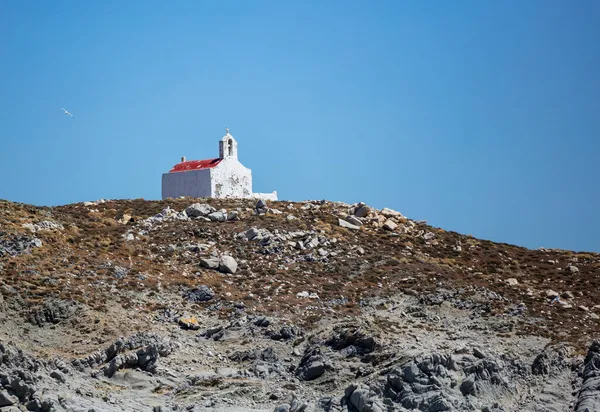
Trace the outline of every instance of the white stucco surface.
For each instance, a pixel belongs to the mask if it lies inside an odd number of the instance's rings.
[[[245,167],[234,157],[223,159],[217,166],[211,169],[211,196],[217,198],[246,198],[251,196],[252,192],[252,181],[251,170]]]
[[[252,193],[251,197],[257,199],[267,200],[276,201],[278,200],[277,192],[275,191],[271,193]]]

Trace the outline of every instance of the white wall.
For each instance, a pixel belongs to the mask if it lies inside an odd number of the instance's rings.
[[[251,170],[245,167],[234,157],[226,157],[216,166],[210,170],[211,176],[212,188],[211,186],[212,197],[219,198],[249,198],[252,194],[252,181]]]
[[[203,170],[194,170],[183,172],[166,173],[162,175],[162,199],[179,197],[179,196],[202,197],[211,197],[211,184],[210,173],[211,169],[205,169]]]
[[[266,200],[277,201],[278,199],[277,192],[275,191],[271,193],[252,193],[252,198]]]

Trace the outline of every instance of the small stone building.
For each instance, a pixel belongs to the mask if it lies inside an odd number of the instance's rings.
[[[259,198],[267,200],[278,200],[276,191],[268,194],[252,193],[252,177],[251,170],[242,165],[238,159],[238,144],[226,127],[226,133],[219,142],[219,158],[187,161],[185,157],[168,172],[162,175],[162,199],[184,196],[192,197],[237,198]]]

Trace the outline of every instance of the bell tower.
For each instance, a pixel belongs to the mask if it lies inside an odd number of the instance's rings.
[[[221,159],[232,158],[237,160],[238,156],[237,149],[237,142],[229,132],[229,128],[225,128],[226,133],[219,142],[219,156]]]

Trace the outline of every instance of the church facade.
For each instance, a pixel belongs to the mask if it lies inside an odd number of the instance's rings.
[[[250,169],[241,164],[238,159],[238,143],[226,128],[226,133],[219,142],[219,157],[210,159],[189,161],[182,157],[181,162],[175,165],[169,172],[162,175],[162,199],[173,198],[182,196],[199,198],[203,197],[226,198],[258,198],[266,200],[277,200],[277,193],[252,193],[252,174]]]

